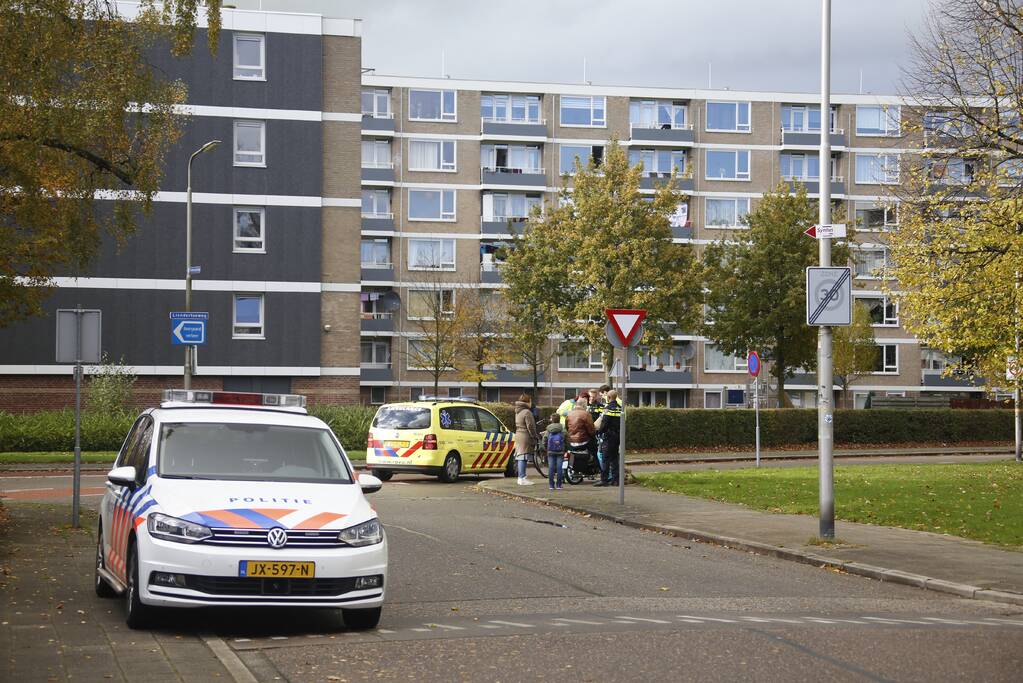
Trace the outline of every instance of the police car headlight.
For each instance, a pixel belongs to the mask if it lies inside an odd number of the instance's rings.
[[[357,547],[366,546],[381,543],[383,539],[383,533],[382,528],[377,519],[368,520],[370,521],[341,530],[338,536],[339,540],[349,545]]]
[[[161,539],[179,542],[193,543],[212,537],[212,531],[206,526],[160,513],[152,513],[147,520],[147,527],[150,535]]]

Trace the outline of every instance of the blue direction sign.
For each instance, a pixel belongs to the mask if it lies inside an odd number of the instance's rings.
[[[206,324],[210,315],[206,312],[170,312],[172,345],[204,345],[206,341]]]

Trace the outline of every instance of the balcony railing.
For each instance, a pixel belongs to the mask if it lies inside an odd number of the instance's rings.
[[[496,124],[532,125],[546,125],[546,120],[542,118],[532,119],[501,119],[494,117],[481,117],[481,124],[491,123]]]
[[[393,112],[371,112],[362,111],[361,113],[363,117],[368,117],[376,119],[393,119],[394,116]]]
[[[693,130],[693,124],[689,123],[678,124],[672,123],[652,123],[630,123],[630,130]]]
[[[361,168],[366,169],[393,169],[394,166],[393,162],[384,162],[369,160],[371,161],[363,160],[361,163]]]
[[[378,219],[393,220],[394,216],[393,212],[362,212],[361,215],[362,218],[371,219]]]
[[[363,311],[361,314],[361,320],[389,320],[393,318],[393,312],[371,312]]]
[[[820,176],[814,176],[804,175],[798,176],[789,174],[781,176],[783,180],[794,182],[809,183],[816,183],[820,181]],[[831,176],[831,183],[843,183],[845,178],[841,176]]]
[[[491,166],[481,166],[481,173],[524,174],[543,174],[544,170],[539,167],[532,168],[528,167]]]
[[[363,269],[389,269],[393,267],[393,264],[389,262],[361,262],[360,267]]]
[[[792,133],[810,133],[819,135],[821,131],[819,127],[815,128],[806,127],[798,128],[788,125],[782,125],[781,129],[784,134],[785,132]],[[829,132],[831,134],[835,134],[844,135],[845,131],[843,129],[832,127]]]
[[[360,362],[360,368],[367,369],[390,369],[392,365],[390,361],[385,362]]]

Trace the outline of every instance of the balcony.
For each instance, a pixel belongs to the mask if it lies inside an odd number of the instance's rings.
[[[781,128],[781,143],[783,148],[788,147],[819,147],[821,134],[819,130],[803,129],[799,130]],[[832,147],[846,147],[846,138],[845,131],[841,129],[836,129],[831,131],[830,136],[830,143]]]
[[[630,388],[636,388],[636,385],[659,385],[692,384],[693,379],[691,366],[682,368],[642,369],[630,369],[629,378]]]
[[[498,263],[491,260],[485,260],[481,263],[480,278],[481,284],[502,284],[503,280]]]
[[[393,185],[395,178],[393,163],[379,163],[371,165],[363,163],[361,170],[361,178],[362,184],[369,185],[378,184]]]
[[[360,277],[363,282],[384,282],[389,283],[394,281],[394,270],[392,264],[368,263],[362,263],[360,270]]]
[[[922,370],[922,378],[921,385],[925,387],[974,388],[978,388],[984,384],[984,380],[979,380],[974,382],[965,377],[949,376],[943,376],[942,370]]]
[[[670,124],[653,124],[649,125],[632,123],[630,127],[632,141],[651,142],[656,142],[681,145],[691,145],[694,141],[694,133],[692,124],[686,124],[682,126],[674,126]]]
[[[389,312],[377,312],[375,313],[362,313],[362,317],[360,321],[360,332],[394,332],[393,314]]]
[[[526,137],[541,140],[545,140],[547,136],[547,128],[545,120],[524,121],[501,120],[481,118],[481,131],[484,139],[491,138],[497,139],[520,138]]]
[[[795,192],[799,184],[805,186],[807,194],[819,194],[820,189],[819,184],[819,177],[815,177],[805,176],[801,177],[791,176],[787,176],[782,179],[788,182],[790,191]],[[840,176],[835,176],[831,178],[830,187],[830,191],[832,195],[845,194],[844,178]]]
[[[666,183],[670,177],[670,172],[645,172],[640,180],[640,190],[655,190],[657,187]],[[694,188],[694,182],[691,176],[680,176],[676,176],[674,185],[676,190],[685,191],[692,191]]]
[[[528,220],[526,217],[494,217],[490,219],[483,217],[481,220],[481,234],[486,235],[521,235]]]
[[[481,167],[481,184],[501,187],[516,186],[535,188],[542,188],[546,186],[546,174],[542,168],[485,167]]]
[[[364,131],[370,131],[374,134],[379,134],[382,132],[388,132],[393,133],[395,129],[393,114],[379,114],[375,115],[363,114],[361,128]]]
[[[361,219],[361,227],[363,231],[388,232],[393,232],[395,228],[393,213],[362,213]]]
[[[687,221],[682,225],[670,225],[673,238],[693,238],[693,227],[691,221]]]
[[[362,363],[360,366],[360,380],[366,382],[392,381],[392,370],[389,363]]]

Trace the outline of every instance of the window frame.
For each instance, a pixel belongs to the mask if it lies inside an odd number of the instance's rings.
[[[722,225],[712,224],[707,221],[709,214],[708,203],[711,201],[729,201],[733,202],[734,210],[734,214],[737,222],[739,219],[738,202],[743,201],[746,203],[746,210],[744,215],[748,215],[751,210],[751,199],[748,197],[727,197],[705,196],[704,217],[704,229],[732,230],[739,229],[748,230],[748,226],[741,223],[737,223],[730,225]]]
[[[374,208],[377,208],[379,196],[385,196],[387,200],[387,208],[392,209],[392,198],[390,190],[369,188],[362,188],[360,197],[363,201],[368,194],[373,197]],[[374,213],[365,213],[360,204],[360,216],[366,218],[393,218],[393,211],[384,212],[374,211]]]
[[[752,111],[752,106],[750,101],[742,101],[708,100],[705,105],[705,132],[741,133],[746,134],[752,134],[752,123],[751,119]],[[735,111],[735,123],[736,127],[734,129],[710,128],[709,125],[711,105],[732,105]],[[744,128],[740,121],[739,113],[740,105],[745,105],[746,113],[746,123]]]
[[[733,369],[729,370],[721,369],[707,369],[707,360],[708,356],[707,351],[708,347],[718,348],[716,344],[711,344],[704,342],[703,365],[703,373],[744,373],[748,372],[748,360],[739,356],[732,355],[733,363]],[[724,400],[724,395],[721,399]]]
[[[856,152],[854,158],[853,172],[854,176],[853,180],[856,185],[896,185],[900,183],[901,169],[901,156],[896,153],[887,152],[873,153],[862,153]],[[874,179],[867,181],[860,181],[859,164],[859,159],[864,158],[882,159],[886,157],[890,157],[895,159],[895,171],[893,176],[890,169],[886,167],[886,163],[882,160],[881,168],[885,175],[884,179]]]
[[[234,206],[232,209],[232,253],[267,254],[266,244],[267,242],[267,231],[266,212],[265,207],[259,206]],[[243,247],[238,247],[238,241],[255,242],[254,238],[240,236],[238,217],[242,212],[257,212],[260,217],[260,236],[258,241],[260,246],[255,248]]]
[[[387,386],[370,386],[369,405],[382,405],[386,403],[386,394]],[[382,392],[379,398],[377,398],[377,392]]]
[[[363,139],[360,146],[361,156],[361,168],[371,168],[375,169],[384,168],[394,168],[390,139]],[[367,164],[366,153],[367,147],[373,150],[373,158],[369,164]],[[382,164],[378,158],[380,149],[386,149],[385,160]]]
[[[234,119],[232,128],[233,134],[233,166],[238,167],[246,167],[265,168],[267,155],[266,146],[266,121],[258,119]],[[239,161],[238,156],[239,152],[238,147],[238,133],[239,127],[254,127],[254,125],[258,125],[260,132],[260,161]],[[247,155],[253,155],[253,152],[241,152]]]
[[[426,338],[416,338],[408,337],[406,345],[406,369],[412,371],[417,371],[431,370],[431,368],[424,366],[419,366],[412,364],[416,361],[414,356],[418,355],[425,358],[425,354],[418,352],[413,353],[412,348],[428,341]],[[450,366],[443,368],[445,372],[455,370]]]
[[[422,272],[452,272],[456,270],[457,262],[457,240],[452,238],[428,237],[423,237],[407,238],[406,247],[406,266],[408,271],[413,272],[417,271]],[[438,252],[443,260],[444,243],[451,243],[451,259],[450,263],[442,261],[437,267],[423,266],[413,265],[412,260],[413,251],[412,242],[436,243],[438,246]]]
[[[871,246],[858,245],[852,250],[853,264],[853,279],[882,280],[888,279],[884,273],[879,274],[875,274],[875,268],[865,275],[858,272],[860,263],[859,257],[862,252],[880,252],[882,256],[881,261],[882,265],[881,267],[882,271],[887,268],[890,263],[890,251],[886,246],[875,244]]]
[[[869,374],[876,375],[886,375],[890,376],[899,374],[899,345],[892,343],[877,343],[876,346],[880,349],[881,357],[881,363],[882,371],[874,370]],[[888,347],[894,349],[894,363],[889,365],[887,357],[887,351]]]
[[[233,80],[240,81],[248,81],[265,82],[267,78],[266,49],[266,35],[262,33],[242,32],[234,32],[232,36],[232,48],[233,54],[232,58]],[[260,50],[260,65],[256,66],[239,64],[238,40],[249,40],[258,39]],[[257,76],[249,76],[239,75],[239,69],[254,70],[259,69],[261,73]]]
[[[458,151],[457,140],[452,140],[437,138],[409,138],[408,143],[408,156],[409,164],[407,170],[418,172],[432,172],[457,173],[457,153]],[[412,150],[413,144],[437,145],[439,148],[438,153],[439,167],[435,168],[415,167],[411,165],[413,157]],[[451,158],[450,162],[445,162],[445,147],[450,144]]]
[[[360,106],[361,114],[373,118],[393,118],[390,105],[391,95],[391,91],[384,88],[362,88],[360,92]],[[367,112],[362,106],[361,98],[368,93],[372,94],[373,100],[373,109]],[[382,95],[387,104],[386,111],[379,111],[378,105]]]
[[[589,148],[591,154],[587,157],[586,164],[580,157],[580,163],[585,169],[592,160],[596,168],[599,168],[603,162],[605,150],[605,145],[581,144],[571,144],[559,143],[559,175],[575,176],[574,162],[570,171],[561,171],[562,165],[562,151],[565,147],[572,148]],[[596,163],[596,158],[593,154],[593,149],[601,148],[600,163]],[[573,158],[579,158],[576,154]]]
[[[586,356],[587,367],[566,367],[562,366],[562,358],[566,356],[568,352],[562,350],[560,344],[557,355],[558,363],[558,370],[569,372],[590,372],[601,371],[605,368],[601,357],[595,362],[593,357],[594,349],[591,345],[586,345],[584,353],[582,345],[577,351],[571,353],[575,357]],[[599,347],[596,351],[600,353]]]
[[[876,328],[896,328],[900,326],[899,309],[899,305],[898,300],[883,294],[875,296],[870,296],[856,297],[855,301],[867,305],[866,302],[871,301],[880,301],[882,313],[881,320],[879,323],[871,321],[871,327]],[[888,315],[888,307],[892,307],[894,311],[894,318]]]
[[[724,395],[724,389],[704,389],[703,400],[703,409],[713,410],[716,409],[724,409],[725,404]],[[717,395],[719,405],[715,407],[707,407],[707,395]]]
[[[538,95],[518,93],[504,93],[489,92],[481,94],[480,113],[482,122],[525,124],[540,124],[542,120],[542,97]],[[491,98],[491,111],[497,113],[497,98],[504,98],[505,117],[501,118],[494,115],[488,117],[483,114],[484,98]],[[513,115],[516,98],[523,98],[525,118],[517,118]],[[530,113],[535,102],[536,119],[531,118]]]
[[[898,202],[889,202],[873,200],[855,200],[853,203],[853,214],[855,218],[856,229],[865,232],[890,232],[898,229],[899,225],[899,211]],[[865,223],[860,225],[858,215],[860,211],[869,211],[872,210],[878,210],[882,211],[883,221],[879,227],[871,226]],[[894,222],[889,222],[892,215],[896,218]]]
[[[265,299],[265,293],[257,292],[234,292],[232,295],[232,339],[240,339],[265,340],[266,328]],[[237,306],[239,297],[250,298],[256,298],[259,302],[259,323],[239,323]],[[244,328],[258,330],[258,333],[250,333],[238,332],[238,328]]]
[[[409,221],[420,222],[457,222],[457,191],[453,189],[437,188],[409,188],[407,198],[407,217]],[[438,217],[412,217],[412,207],[411,196],[413,192],[424,193],[438,193],[440,196]],[[444,195],[449,192],[452,198],[451,202],[452,210],[449,215],[444,212]]]
[[[857,137],[901,137],[901,105],[889,105],[880,104],[876,105],[856,105],[855,114],[855,133]],[[865,109],[880,109],[881,120],[884,125],[884,129],[877,129],[881,132],[863,132],[860,126],[860,112]],[[893,129],[890,124],[894,121],[898,125]],[[893,118],[891,113],[893,110],[896,112]]]
[[[360,368],[381,369],[387,369],[391,368],[392,361],[390,340],[386,341],[377,339],[362,339],[360,342]],[[369,346],[373,360],[367,361],[363,361],[362,356],[363,346]],[[378,350],[383,349],[383,355],[386,360],[378,360]]]
[[[405,307],[405,316],[408,321],[433,321],[437,318],[426,316],[415,316],[411,315],[411,309],[410,305],[413,294],[426,293],[433,293],[442,298],[446,293],[450,293],[450,310],[443,310],[443,298],[439,305],[441,314],[445,316],[453,316],[455,310],[457,293],[455,288],[442,288],[409,288],[407,291],[407,299]]]
[[[709,148],[705,150],[704,168],[705,172],[705,180],[710,181],[739,182],[751,182],[751,155],[750,150],[742,149],[727,149]],[[728,153],[733,155],[734,161],[735,177],[711,177],[707,175],[710,169],[709,155],[713,153]],[[742,177],[739,171],[739,154],[746,154],[746,168],[745,177]]]
[[[559,126],[569,128],[607,128],[607,100],[606,96],[587,95],[559,95]],[[585,99],[590,99],[589,112],[590,123],[586,124],[578,123],[564,123],[564,101],[566,97],[570,98]],[[602,118],[598,119],[594,118],[594,111],[598,109],[603,112]],[[594,102],[598,99],[602,101],[602,106],[598,108],[594,106]],[[581,110],[581,108],[573,107],[569,107],[570,110],[574,109]]]
[[[389,268],[393,266],[391,259],[391,248],[390,239],[386,238],[372,237],[362,237],[360,240],[360,268],[368,268],[372,269]],[[382,245],[386,246],[387,258],[385,263],[369,262],[363,261],[363,246],[368,243],[373,246]]]
[[[423,88],[410,88],[407,90],[408,96],[408,110],[407,117],[409,121],[432,122],[453,123],[457,123],[458,119],[457,115],[458,103],[457,90],[449,89]],[[436,93],[440,99],[439,106],[440,118],[427,118],[413,117],[412,98],[413,93]],[[445,111],[445,93],[453,93],[453,110],[449,113]]]

